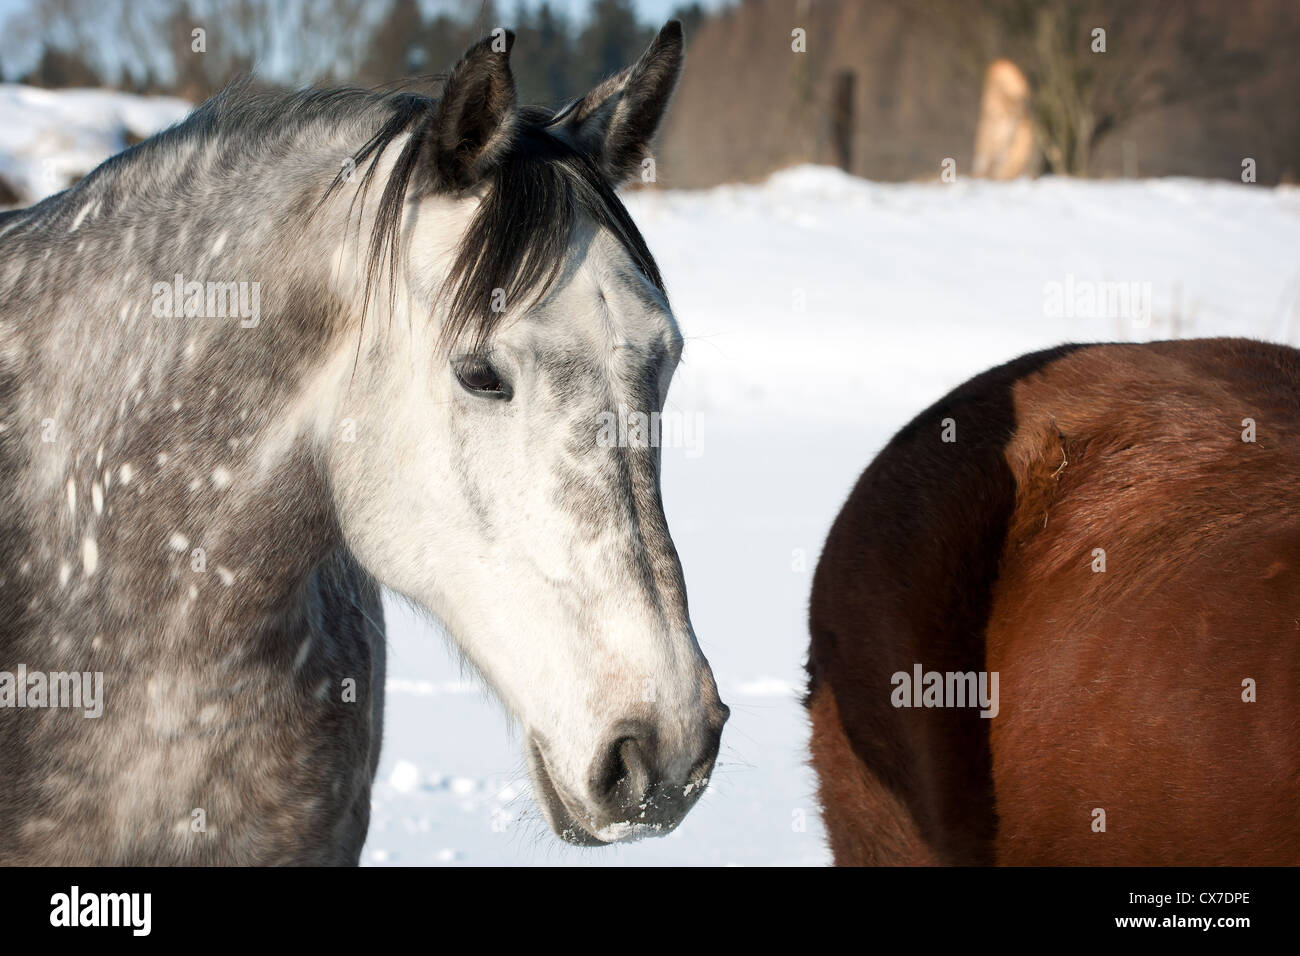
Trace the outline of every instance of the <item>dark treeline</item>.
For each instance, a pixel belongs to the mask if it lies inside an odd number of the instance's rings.
[[[12,63],[23,50],[41,50],[33,68],[4,78],[47,88],[110,86],[135,92],[172,94],[197,101],[208,97],[239,75],[252,72],[260,82],[294,86],[326,82],[380,87],[445,72],[471,43],[500,26],[515,30],[517,37],[513,64],[522,102],[557,106],[636,59],[660,25],[640,21],[632,0],[593,0],[585,16],[576,21],[547,0],[528,0],[508,6],[491,0],[464,3],[427,16],[418,0],[318,0],[309,4],[263,0],[107,0],[112,12],[93,0],[43,0],[5,26],[7,41],[0,55]],[[675,14],[691,34],[705,15],[697,3],[684,3]]]
[[[1295,181],[1300,175],[1300,116],[1293,99],[1300,82],[1300,3],[1292,0],[735,0],[678,8],[689,43],[688,66],[657,149],[661,182],[686,187],[757,178],[799,162],[831,163],[857,175],[884,180],[932,178],[947,159],[963,172],[975,168],[976,128],[986,70],[996,58],[1012,62],[1025,79],[1033,155],[1025,171],[1099,176],[1171,175],[1239,178],[1244,161],[1257,166],[1259,182]],[[659,25],[641,20],[633,0],[594,0],[578,17],[545,0],[292,0],[37,0],[0,29],[0,61],[11,69],[6,78],[48,87],[104,85],[141,93],[168,93],[199,102],[242,73],[282,86],[406,84],[436,94],[436,75],[448,69],[468,45],[500,26],[517,31],[513,64],[522,102],[558,106],[637,58]]]
[[[368,85],[378,85],[448,68],[468,45],[498,25],[507,25],[517,33],[512,62],[521,102],[557,106],[634,60],[646,46],[660,25],[640,21],[631,0],[594,0],[584,21],[575,24],[563,11],[546,2],[518,4],[505,16],[497,3],[485,2],[473,16],[457,16],[446,12],[427,20],[422,18],[417,0],[395,0],[373,37],[358,79]],[[704,17],[698,4],[689,4],[674,14],[687,22],[688,31]]]

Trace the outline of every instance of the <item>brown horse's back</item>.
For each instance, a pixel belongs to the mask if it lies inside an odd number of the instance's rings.
[[[1300,352],[1241,339],[1063,348],[1025,357],[968,382],[907,425],[864,473],[829,536],[813,589],[809,670],[812,746],[832,849],[840,863],[1300,863],[1300,402]],[[900,708],[891,703],[891,674],[924,671],[998,673],[998,714],[987,720],[972,707]]]

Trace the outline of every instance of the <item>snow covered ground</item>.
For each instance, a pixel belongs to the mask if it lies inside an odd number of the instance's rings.
[[[876,184],[807,166],[777,174],[764,184],[691,192],[657,190],[629,194],[628,202],[664,272],[688,345],[668,403],[686,440],[664,452],[664,503],[686,572],[694,625],[733,713],[711,788],[675,834],[613,849],[570,849],[551,836],[530,798],[517,735],[434,627],[400,604],[389,604],[390,670],[385,748],[364,862],[374,865],[459,864],[820,864],[828,861],[805,761],[806,725],[800,705],[807,593],[824,534],[857,475],[893,432],[929,403],[972,374],[1026,351],[1066,341],[1126,340],[1230,334],[1300,342],[1300,190],[1181,180],[1094,182],[1049,179],[1010,183]],[[52,94],[0,86],[0,175],[39,168],[74,169],[119,147],[124,126],[166,126],[184,104],[127,104],[106,94]],[[1121,314],[1089,308],[1082,294],[1105,291],[1115,282],[1134,292]]]
[[[111,155],[127,147],[131,141],[146,138],[182,118],[193,108],[190,103],[174,98],[137,96],[99,89],[50,91],[21,85],[0,83],[0,179],[25,202],[34,202],[73,183]]]

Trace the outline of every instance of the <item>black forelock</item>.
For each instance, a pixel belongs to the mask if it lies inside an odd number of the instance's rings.
[[[483,198],[461,241],[441,295],[449,313],[440,338],[445,347],[481,348],[506,319],[545,296],[559,276],[583,214],[614,235],[653,286],[665,293],[662,276],[637,227],[596,161],[552,134],[549,125],[555,114],[539,107],[522,109],[510,144],[480,185]],[[426,189],[423,173],[429,127],[436,114],[436,100],[401,92],[384,98],[391,115],[353,157],[357,169],[365,168],[358,194],[363,205],[385,150],[401,135],[410,133],[380,194],[365,262],[367,308],[387,267],[391,295],[402,256],[402,222],[406,203]]]

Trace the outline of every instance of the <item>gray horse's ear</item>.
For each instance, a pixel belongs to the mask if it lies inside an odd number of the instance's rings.
[[[517,119],[515,82],[509,65],[509,55],[515,39],[514,32],[499,29],[469,49],[449,75],[434,117],[429,145],[435,187],[455,190],[469,187],[478,182],[508,148]]]
[[[684,63],[681,21],[671,20],[663,27],[637,63],[602,83],[585,96],[558,113],[551,125],[553,133],[593,158],[613,183],[618,184],[636,173],[659,126]]]

